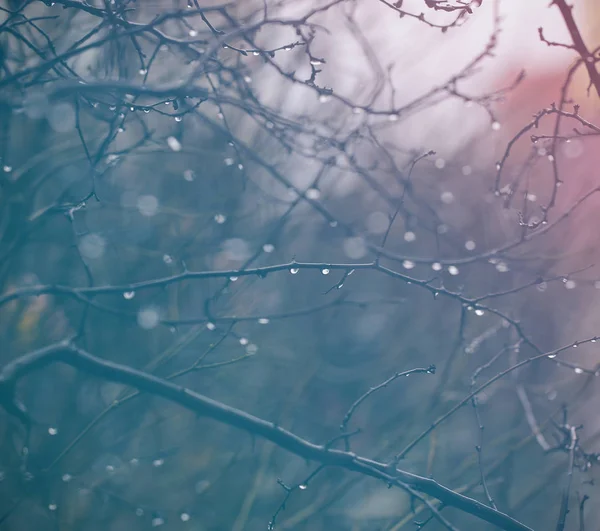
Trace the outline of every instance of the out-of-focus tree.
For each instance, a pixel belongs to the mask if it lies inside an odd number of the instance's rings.
[[[503,28],[520,11],[501,2],[424,0],[386,1],[137,2],[132,0],[19,0],[0,3],[0,523],[6,529],[311,529],[423,529],[586,530],[600,519],[595,482],[599,457],[597,323],[590,317],[600,285],[595,242],[599,81],[596,6],[556,0],[539,12],[553,14],[564,42],[532,25],[529,32],[557,59],[547,71],[528,72],[524,56],[502,59]]]

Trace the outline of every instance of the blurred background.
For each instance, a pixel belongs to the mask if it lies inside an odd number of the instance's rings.
[[[2,0],[0,20],[0,365],[77,333],[77,344],[96,356],[155,374],[279,425],[319,445],[338,437],[343,417],[358,397],[399,372],[435,364],[436,374],[415,374],[396,380],[361,403],[347,425],[353,452],[385,463],[401,452],[400,467],[497,507],[536,530],[556,528],[568,472],[574,470],[565,530],[595,529],[600,421],[596,412],[598,347],[587,340],[598,333],[597,132],[576,119],[550,113],[540,117],[539,127],[514,137],[552,103],[597,125],[600,107],[584,67],[576,70],[563,100],[560,93],[578,53],[540,41],[539,26],[548,41],[572,43],[559,9],[546,0],[470,2],[470,15],[459,2],[442,3],[454,10],[435,10],[424,1],[252,2],[26,2]],[[326,469],[306,483],[316,466],[252,435],[193,414],[167,402],[60,364],[23,377],[16,390],[34,420],[29,442],[19,421],[0,411],[0,526],[8,530],[50,529],[329,530],[374,530],[445,529],[424,506],[398,490],[343,470]],[[595,1],[576,0],[573,14],[589,51],[600,45],[600,8]],[[473,389],[525,359],[569,345],[577,347],[514,369],[458,408]],[[472,516],[447,507],[441,512],[459,529],[495,529]],[[564,429],[582,424],[571,468]],[[186,271],[216,273],[177,282],[159,282]],[[77,295],[73,289],[109,286],[103,293]],[[297,488],[282,507],[286,492],[278,481]],[[137,289],[131,284],[158,280],[153,288]],[[433,429],[432,423],[455,409]]]

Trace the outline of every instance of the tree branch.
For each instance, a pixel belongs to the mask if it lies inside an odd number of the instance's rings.
[[[506,531],[532,531],[529,527],[507,515],[484,505],[478,501],[458,493],[430,479],[351,453],[312,443],[270,422],[229,406],[176,384],[128,366],[101,359],[79,348],[68,341],[62,341],[19,357],[4,367],[0,373],[0,400],[9,413],[15,402],[14,391],[16,383],[28,374],[59,361],[94,376],[134,387],[143,392],[162,397],[198,414],[262,437],[282,448],[304,459],[315,461],[327,466],[336,466],[401,487],[407,486],[437,499],[443,503],[475,516]]]

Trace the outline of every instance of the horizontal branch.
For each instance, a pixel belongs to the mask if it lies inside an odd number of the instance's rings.
[[[28,374],[57,362],[64,363],[93,376],[134,387],[140,391],[164,398],[198,414],[262,437],[297,456],[329,466],[335,466],[367,476],[382,480],[389,484],[400,486],[405,485],[437,499],[443,503],[475,516],[506,531],[532,531],[529,527],[502,513],[442,485],[432,479],[413,474],[382,463],[347,452],[312,443],[270,422],[197,393],[189,389],[134,368],[98,358],[67,341],[63,341],[21,356],[8,364],[0,371],[0,399],[6,410],[14,414],[15,408],[24,413],[23,405],[15,406],[14,390],[17,382]]]

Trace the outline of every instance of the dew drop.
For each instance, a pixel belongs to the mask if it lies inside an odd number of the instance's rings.
[[[409,270],[414,268],[416,264],[413,261],[409,260],[405,260],[401,263],[404,268]]]
[[[448,273],[453,276],[455,276],[459,274],[459,269],[455,266],[452,265],[448,267]]]
[[[306,194],[305,194],[308,199],[315,200],[319,199],[320,195],[320,191],[318,189],[314,188],[309,188],[306,192]]]
[[[155,467],[159,467],[163,465],[164,463],[164,459],[160,458],[159,458],[152,461],[152,465]]]
[[[234,282],[238,280],[240,278],[237,276],[233,276],[229,277],[229,279],[231,282]]]
[[[473,240],[469,240],[465,242],[465,248],[470,251],[472,251],[475,249],[476,245],[474,241]]]
[[[176,116],[175,116],[174,120],[177,122],[182,122],[183,118],[182,116],[178,115]]]
[[[495,121],[491,124],[491,126],[494,131],[498,131],[501,127],[501,124],[499,122]]]
[[[575,373],[578,374],[583,374],[584,372],[584,370],[582,368],[576,367],[574,370]]]
[[[399,118],[397,114],[390,114],[387,119],[388,119],[389,122],[394,122],[398,121]]]
[[[225,158],[224,160],[224,164],[227,166],[232,166],[234,163],[234,159],[232,158]]]
[[[173,136],[169,136],[167,139],[167,144],[170,149],[175,152],[177,152],[181,151],[182,147],[182,146],[178,139]]]
[[[239,343],[243,346],[244,346],[248,345],[249,341],[247,338],[243,337],[239,339]]]
[[[66,473],[62,475],[62,481],[66,483],[71,481],[72,479],[72,478],[71,474]]]
[[[214,221],[218,224],[224,224],[226,220],[226,216],[222,214],[219,213],[214,216]]]
[[[133,291],[127,291],[123,293],[123,297],[127,300],[130,300],[134,298],[135,294],[135,292]]]
[[[195,176],[195,175],[193,171],[194,170],[188,169],[183,172],[183,176],[184,180],[188,182],[192,182],[194,180]]]
[[[168,254],[164,254],[162,259],[165,264],[170,264],[173,262],[173,258],[169,255]]]
[[[269,243],[263,245],[263,251],[266,253],[272,253],[275,249],[274,245]]]
[[[57,509],[57,504],[55,503],[51,503],[48,505],[48,509],[51,511],[56,511]]]
[[[476,309],[474,313],[475,313],[475,315],[479,316],[483,316],[485,312],[483,311],[485,310],[480,309]]]
[[[547,356],[549,359],[553,359],[556,358],[557,355],[555,354],[550,354]]]
[[[297,487],[301,490],[305,490],[307,489],[307,485],[305,484],[301,484]]]
[[[144,510],[141,508],[137,508],[135,512],[136,516],[140,517],[144,515]]]
[[[431,266],[432,270],[437,271],[441,271],[443,267],[441,263],[437,262],[434,262]]]
[[[267,318],[259,318],[258,321],[259,324],[267,324],[271,321]]]
[[[293,275],[295,275],[299,272],[299,268],[290,268],[290,273]]]
[[[206,328],[211,331],[215,330],[216,328],[216,327],[215,323],[211,322],[210,322],[206,324]]]
[[[57,428],[53,427],[49,427],[48,430],[49,435],[53,436],[57,434],[58,432]]]
[[[185,512],[182,512],[180,515],[180,517],[181,521],[186,522],[188,522],[190,519],[191,518],[189,514]]]
[[[249,344],[246,348],[246,354],[250,356],[252,356],[256,354],[258,350],[258,349],[257,345],[253,344]]]
[[[412,242],[416,240],[416,235],[415,233],[411,231],[407,231],[404,235],[404,240],[407,242]]]
[[[191,37],[195,37],[199,34],[198,33],[196,30],[192,29],[188,32],[188,35]]]
[[[330,269],[326,268],[323,268],[321,271],[322,274],[324,275],[328,275],[330,273]]]
[[[138,73],[143,76],[147,74],[148,73],[147,69],[142,69],[144,68],[140,69]]]
[[[160,517],[154,517],[151,522],[152,527],[158,527],[163,525],[164,523],[164,519]]]

